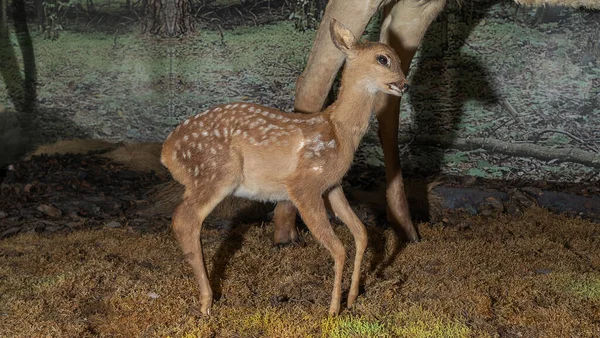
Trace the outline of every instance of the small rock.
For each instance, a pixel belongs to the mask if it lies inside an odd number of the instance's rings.
[[[543,195],[543,191],[541,189],[534,187],[524,187],[520,189],[527,194],[533,197],[538,197]]]
[[[147,296],[153,299],[156,299],[160,297],[157,293],[153,292],[150,292],[146,295],[149,295]]]
[[[37,210],[42,212],[47,215],[51,217],[57,218],[61,216],[62,214],[61,210],[51,205],[47,204],[42,204],[38,206]]]
[[[270,298],[270,300],[271,306],[276,307],[290,300],[289,299],[287,296],[281,295],[275,295]]]
[[[77,228],[81,226],[82,224],[82,222],[69,222],[65,224],[67,225],[66,226],[72,229],[75,228]]]
[[[5,231],[0,234],[0,239],[3,239],[11,236],[12,235],[16,234],[16,233],[20,232],[21,228],[22,227],[14,227]]]
[[[538,269],[534,271],[536,272],[534,273],[539,274],[543,274],[543,275],[551,273],[554,270],[550,269]]]
[[[513,216],[522,215],[523,213],[523,211],[513,203],[511,203],[507,208],[507,212],[508,214]]]
[[[492,215],[492,211],[488,209],[485,209],[481,211],[481,215],[485,216],[489,216]]]
[[[0,211],[0,219],[6,218],[8,215],[6,212],[2,211]]]
[[[63,229],[65,227],[58,225],[54,225],[56,226],[47,226],[45,227],[45,231],[50,232],[55,232]]]
[[[103,226],[110,228],[116,228],[121,227],[121,223],[120,223],[116,221],[112,221],[107,223]]]
[[[487,197],[485,200],[490,207],[495,210],[501,212],[504,210],[504,206],[501,200],[498,199],[490,196],[491,197]]]

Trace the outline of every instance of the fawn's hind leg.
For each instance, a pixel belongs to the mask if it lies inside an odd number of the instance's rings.
[[[203,222],[206,217],[230,192],[231,188],[222,188],[218,191],[207,195],[206,191],[216,191],[209,189],[205,189],[201,192],[193,191],[194,192],[186,191],[183,202],[176,208],[173,217],[173,229],[176,237],[179,242],[187,261],[191,266],[196,280],[200,289],[200,305],[202,314],[209,315],[212,303],[213,296],[205,266],[200,235]]]
[[[338,185],[329,192],[327,197],[336,216],[346,224],[350,230],[355,240],[356,252],[350,290],[348,296],[347,305],[349,309],[357,297],[359,292],[360,272],[361,264],[367,244],[367,235],[366,228],[351,208],[343,192],[342,187]]]

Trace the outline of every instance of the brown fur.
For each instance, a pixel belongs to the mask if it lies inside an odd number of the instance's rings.
[[[207,216],[225,197],[232,195],[267,201],[284,201],[295,206],[314,237],[328,249],[334,260],[334,283],[329,313],[336,314],[340,311],[342,274],[346,253],[343,245],[333,230],[326,214],[325,197],[337,217],[347,225],[355,239],[356,253],[347,304],[350,308],[358,295],[360,268],[367,242],[365,227],[351,209],[339,184],[350,166],[359,143],[367,129],[377,93],[383,92],[399,96],[407,87],[398,56],[389,46],[377,43],[358,43],[353,34],[337,21],[333,20],[330,27],[331,37],[335,45],[347,58],[338,100],[322,112],[311,114],[293,114],[254,104],[234,103],[218,106],[189,118],[177,127],[166,139],[160,159],[175,179],[186,187],[183,200],[173,214],[173,229],[199,285],[201,310],[202,314],[210,314],[212,294],[205,267],[200,236],[202,225]]]
[[[94,139],[85,139],[75,138],[77,139],[62,140],[49,144],[41,145],[29,155],[25,158],[28,160],[33,156],[45,155],[68,154],[66,153],[77,154],[86,154],[90,152],[114,149],[118,147],[118,144],[113,143],[106,141]]]
[[[168,175],[168,171],[166,169],[160,162],[160,155],[162,144],[157,142],[149,142],[145,143],[125,144],[109,152],[101,155],[118,163],[124,164],[128,168],[135,171],[144,172],[149,172],[153,171],[158,175],[164,176]]]

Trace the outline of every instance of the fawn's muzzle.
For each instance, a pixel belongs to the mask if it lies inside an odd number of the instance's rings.
[[[409,85],[404,80],[396,82],[390,83],[389,82],[388,86],[391,92],[395,95],[400,96],[404,93],[409,89]]]

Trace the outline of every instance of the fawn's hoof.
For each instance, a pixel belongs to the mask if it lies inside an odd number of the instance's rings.
[[[200,310],[202,314],[202,315],[209,316],[211,315],[212,298],[212,294],[204,297],[201,296],[200,301],[201,307],[200,305]]]
[[[347,303],[347,307],[350,308],[351,308],[358,295],[359,294],[354,294],[350,293],[348,294]]]
[[[407,237],[407,241],[413,243],[418,243],[420,241],[420,237],[416,231],[415,229],[414,231],[406,236]]]
[[[340,306],[339,304],[337,305],[331,305],[329,311],[329,315],[332,316],[337,316],[339,314],[340,310]]]
[[[201,309],[201,311],[202,315],[206,316],[210,316],[211,314],[211,308],[210,306],[206,307],[203,306]]]
[[[292,236],[284,238],[275,238],[274,245],[274,246],[279,247],[283,247],[292,245],[293,246],[299,246],[304,247],[306,244],[302,238],[298,235],[294,235],[296,236]]]

